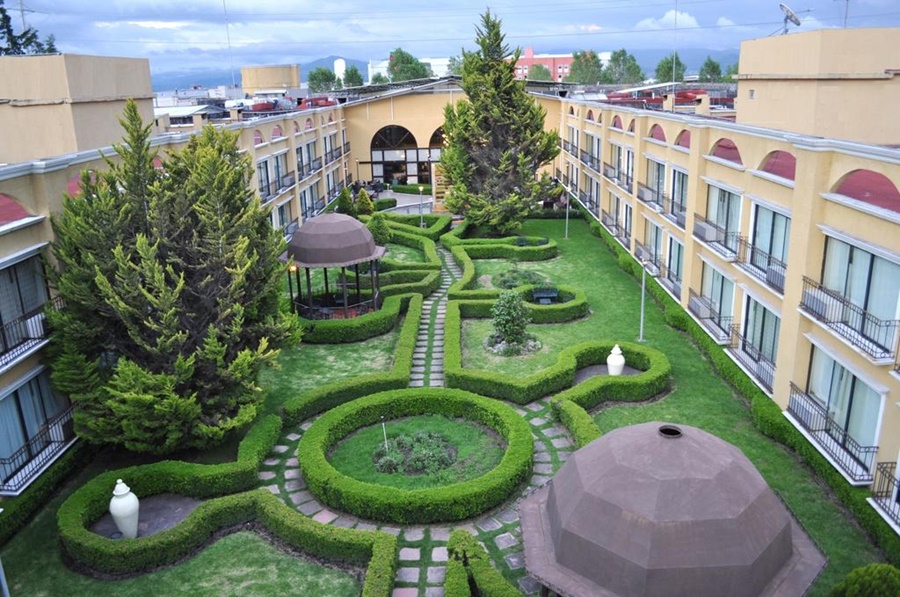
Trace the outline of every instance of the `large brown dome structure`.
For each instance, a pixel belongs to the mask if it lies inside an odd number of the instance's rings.
[[[824,560],[750,461],[738,448],[695,427],[647,423],[615,430],[574,453],[547,485],[524,499],[520,507],[527,571],[548,589],[565,596],[625,595],[632,596],[727,595],[731,597],[766,595],[803,595],[824,565]]]

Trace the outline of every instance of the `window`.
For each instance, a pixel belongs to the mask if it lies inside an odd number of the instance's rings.
[[[68,399],[52,392],[47,370],[27,381],[10,393],[0,399],[0,482],[6,482],[51,443],[52,437],[46,431],[48,421],[63,412],[68,406]]]
[[[276,223],[279,229],[284,229],[291,224],[294,218],[293,217],[291,202],[289,201],[277,207],[277,219]]]
[[[683,264],[684,246],[679,242],[673,238],[669,238],[669,245],[668,262],[667,266],[669,273],[669,279],[679,282],[681,281],[683,273]]]
[[[285,178],[288,173],[287,160],[287,154],[283,153],[275,157],[274,162],[274,171],[276,185],[280,187],[288,186],[285,183]]]
[[[672,180],[672,190],[671,213],[675,215],[684,214],[686,210],[687,195],[688,189],[688,173],[674,169]]]
[[[776,360],[780,325],[780,318],[766,308],[760,303],[750,298],[748,304],[744,332],[745,339],[757,350],[748,352],[752,354],[755,359],[764,358],[773,364]]]
[[[883,347],[892,349],[894,341],[893,327],[881,325],[883,321],[897,320],[898,298],[900,294],[900,265],[830,236],[827,240],[823,279],[823,285],[845,297],[852,304],[866,312],[862,315],[849,306],[845,307],[842,322]]]
[[[269,191],[270,187],[268,163],[265,159],[257,163],[258,187],[259,192],[263,199],[269,197],[270,193]]]
[[[634,152],[629,149],[625,149],[625,168],[626,186],[630,188],[633,177],[634,165]]]
[[[740,211],[741,197],[734,193],[709,185],[707,213],[707,220],[714,224],[720,229],[719,234],[722,238],[717,238],[729,251],[737,253],[738,234],[740,223]]]
[[[298,147],[296,150],[296,156],[297,164],[298,178],[302,178],[304,175],[304,152],[302,147]]]
[[[875,446],[877,424],[881,408],[881,398],[879,394],[820,349],[814,346],[811,363],[808,394],[823,407],[837,426],[861,446]],[[835,437],[842,440],[846,442],[846,437]],[[840,436],[844,434],[834,434]]]
[[[750,260],[751,265],[763,271],[767,271],[773,264],[779,266],[786,263],[788,250],[790,231],[790,218],[760,205],[756,205],[755,210],[753,238],[753,247]]]
[[[721,329],[726,330],[730,325],[733,307],[734,284],[716,269],[708,264],[704,263],[702,282],[702,296],[709,300],[715,313],[712,318]]]
[[[4,326],[0,338],[4,352],[20,342],[25,331],[22,325],[8,325],[21,318],[33,315],[40,310],[48,299],[48,294],[40,256],[34,256],[8,267],[0,271],[0,325]]]
[[[649,220],[645,219],[645,245],[650,254],[647,258],[653,263],[658,265],[662,254],[662,229]]]
[[[622,147],[617,145],[612,145],[612,165],[615,170],[615,176],[617,177],[621,174],[622,170],[623,160],[622,151]]]
[[[655,194],[657,198],[657,201],[661,201],[665,186],[665,165],[666,164],[647,159],[647,166],[648,170],[647,179],[647,185]]]

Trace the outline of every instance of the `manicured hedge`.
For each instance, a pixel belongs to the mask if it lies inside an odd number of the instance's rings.
[[[496,299],[501,291],[492,289],[476,289],[476,270],[473,260],[472,245],[455,245],[450,248],[452,257],[463,271],[459,279],[451,285],[448,296],[449,300],[465,299],[470,300]],[[523,258],[516,261],[534,261],[541,260],[540,258]],[[581,292],[569,286],[569,292]],[[556,245],[552,244],[554,255],[556,250]],[[512,249],[520,249],[520,247],[512,247]],[[524,257],[524,255],[517,255],[517,257]]]
[[[304,328],[302,338],[303,342],[336,344],[358,342],[389,332],[395,326],[411,295],[388,296],[380,309],[360,316],[344,319],[314,320],[300,319]]]
[[[630,376],[598,376],[571,388],[576,370],[592,364],[602,364],[616,342],[586,342],[564,349],[555,364],[524,377],[515,377],[494,371],[463,368],[461,349],[461,310],[465,302],[452,300],[447,306],[445,324],[445,380],[448,387],[464,389],[479,394],[522,404],[526,404],[546,395],[561,392],[562,398],[572,400],[585,408],[591,408],[605,400],[641,400],[651,397],[669,388],[671,367],[665,355],[650,347],[624,342],[619,342],[628,365],[638,369],[647,368],[641,374]]]
[[[370,394],[387,390],[404,388],[408,385],[413,353],[422,311],[423,299],[421,295],[412,295],[407,304],[406,315],[395,350],[392,371],[360,376],[323,385],[315,389],[287,399],[284,403],[282,415],[286,426],[298,425],[305,420],[341,404]]]
[[[532,323],[541,324],[561,323],[578,319],[587,315],[589,310],[585,293],[580,289],[569,286],[557,286],[561,294],[568,294],[574,298],[563,303],[555,303],[547,305],[542,305],[529,302],[534,285],[524,285],[516,288],[525,301],[525,306],[531,316]],[[477,297],[481,300],[464,300],[459,302],[462,318],[492,318],[491,309],[501,290],[458,291],[456,297]],[[493,296],[488,295],[493,292]]]
[[[415,282],[411,282],[381,286],[381,293],[385,296],[390,296],[411,293],[417,293],[426,296],[436,291],[440,287],[441,281],[441,271],[433,271],[417,270],[421,275],[421,279]]]
[[[702,352],[708,356],[718,374],[750,402],[752,419],[758,430],[795,451],[832,489],[840,500],[852,513],[861,526],[870,534],[892,564],[900,566],[900,538],[867,501],[871,494],[868,489],[851,486],[844,478],[826,459],[784,416],[780,407],[761,390],[756,385],[725,352],[655,280],[647,285],[650,294],[663,308],[666,320],[669,325],[690,335]],[[597,221],[590,223],[590,230],[602,239],[608,248],[617,256],[620,267],[637,278],[641,276],[640,265],[613,238]]]
[[[468,597],[472,595],[472,586],[477,594],[482,597],[521,597],[522,593],[513,585],[494,567],[484,549],[471,534],[461,529],[452,530],[447,546],[448,552],[448,573],[445,579],[444,591],[445,597]],[[461,575],[457,571],[461,567],[466,573],[465,584]],[[451,562],[456,569],[451,578],[450,571]]]
[[[568,430],[578,448],[583,447],[601,436],[600,430],[593,418],[585,409],[571,400],[561,399],[554,397],[551,401],[551,406],[558,419]]]
[[[33,515],[50,500],[54,497],[59,486],[69,477],[81,469],[94,454],[93,446],[81,440],[74,445],[36,479],[18,496],[4,499],[0,505],[4,508],[3,519],[3,524],[0,528],[0,548],[30,521]]]
[[[389,187],[391,191],[396,193],[429,196],[431,195],[431,185],[421,185],[421,191],[420,189],[420,185],[414,184],[393,184]]]
[[[313,556],[333,561],[368,566],[362,595],[374,597],[388,597],[391,593],[396,568],[397,538],[386,533],[360,531],[321,524],[290,508],[265,489],[255,490],[211,499],[201,504],[176,526],[148,537],[112,540],[83,529],[79,534],[68,528],[62,529],[63,546],[67,554],[81,567],[108,575],[125,575],[147,572],[172,563],[189,555],[209,541],[219,531],[254,521],[284,542]],[[89,510],[103,510],[108,502],[106,491]],[[137,470],[130,479],[140,480],[143,471]],[[72,535],[80,535],[74,541]]]
[[[368,396],[337,407],[322,415],[305,433],[298,448],[298,458],[308,487],[319,500],[332,507],[364,518],[406,524],[416,524],[462,520],[484,512],[508,499],[531,476],[533,443],[530,425],[510,407],[500,402],[457,390],[423,388],[388,391]],[[388,420],[425,414],[439,414],[479,422],[493,429],[506,439],[508,447],[499,465],[476,479],[435,488],[408,490],[362,482],[341,473],[328,462],[327,453],[333,445],[359,428],[378,423],[383,417]]]
[[[379,198],[374,201],[374,207],[375,211],[381,211],[395,207],[396,207],[397,203],[397,198]]]
[[[403,262],[387,258],[380,260],[381,271],[390,271],[398,269],[429,269],[440,270],[441,264],[436,248],[435,241],[422,235],[398,231],[394,231],[391,242],[420,250],[424,253],[425,261],[421,263]]]
[[[421,219],[426,224],[425,228],[420,227],[420,216],[414,215],[399,214],[391,212],[385,212],[386,222],[393,232],[400,232],[428,238],[431,240],[436,241],[442,237],[450,228],[452,224],[452,217],[447,215],[424,214]],[[360,216],[361,221],[366,222],[370,216]]]

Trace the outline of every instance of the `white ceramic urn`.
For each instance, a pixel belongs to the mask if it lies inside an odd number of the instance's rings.
[[[120,479],[118,479],[115,486],[109,508],[110,513],[116,526],[122,534],[123,538],[136,538],[138,533],[139,507],[139,500],[126,484]]]
[[[608,375],[613,376],[618,376],[622,375],[625,363],[625,359],[618,344],[615,344],[606,360],[608,369]]]

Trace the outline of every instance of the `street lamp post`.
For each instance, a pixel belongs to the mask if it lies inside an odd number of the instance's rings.
[[[3,597],[10,597],[10,593],[1,560],[0,562],[0,594]],[[3,511],[3,508],[0,508],[0,515]]]
[[[566,208],[565,233],[565,239],[567,240],[569,237],[569,211],[571,198],[567,190],[566,199],[567,197]]]
[[[360,179],[359,160],[360,159],[356,159],[356,180],[359,181]]]
[[[420,197],[419,206],[420,224],[420,228],[424,228],[423,207],[423,194],[424,186],[420,184],[418,188]]]
[[[640,344],[645,341],[644,336],[645,305],[646,293],[646,259],[641,259],[642,272],[641,283],[641,304],[640,317],[639,336],[637,340]]]

